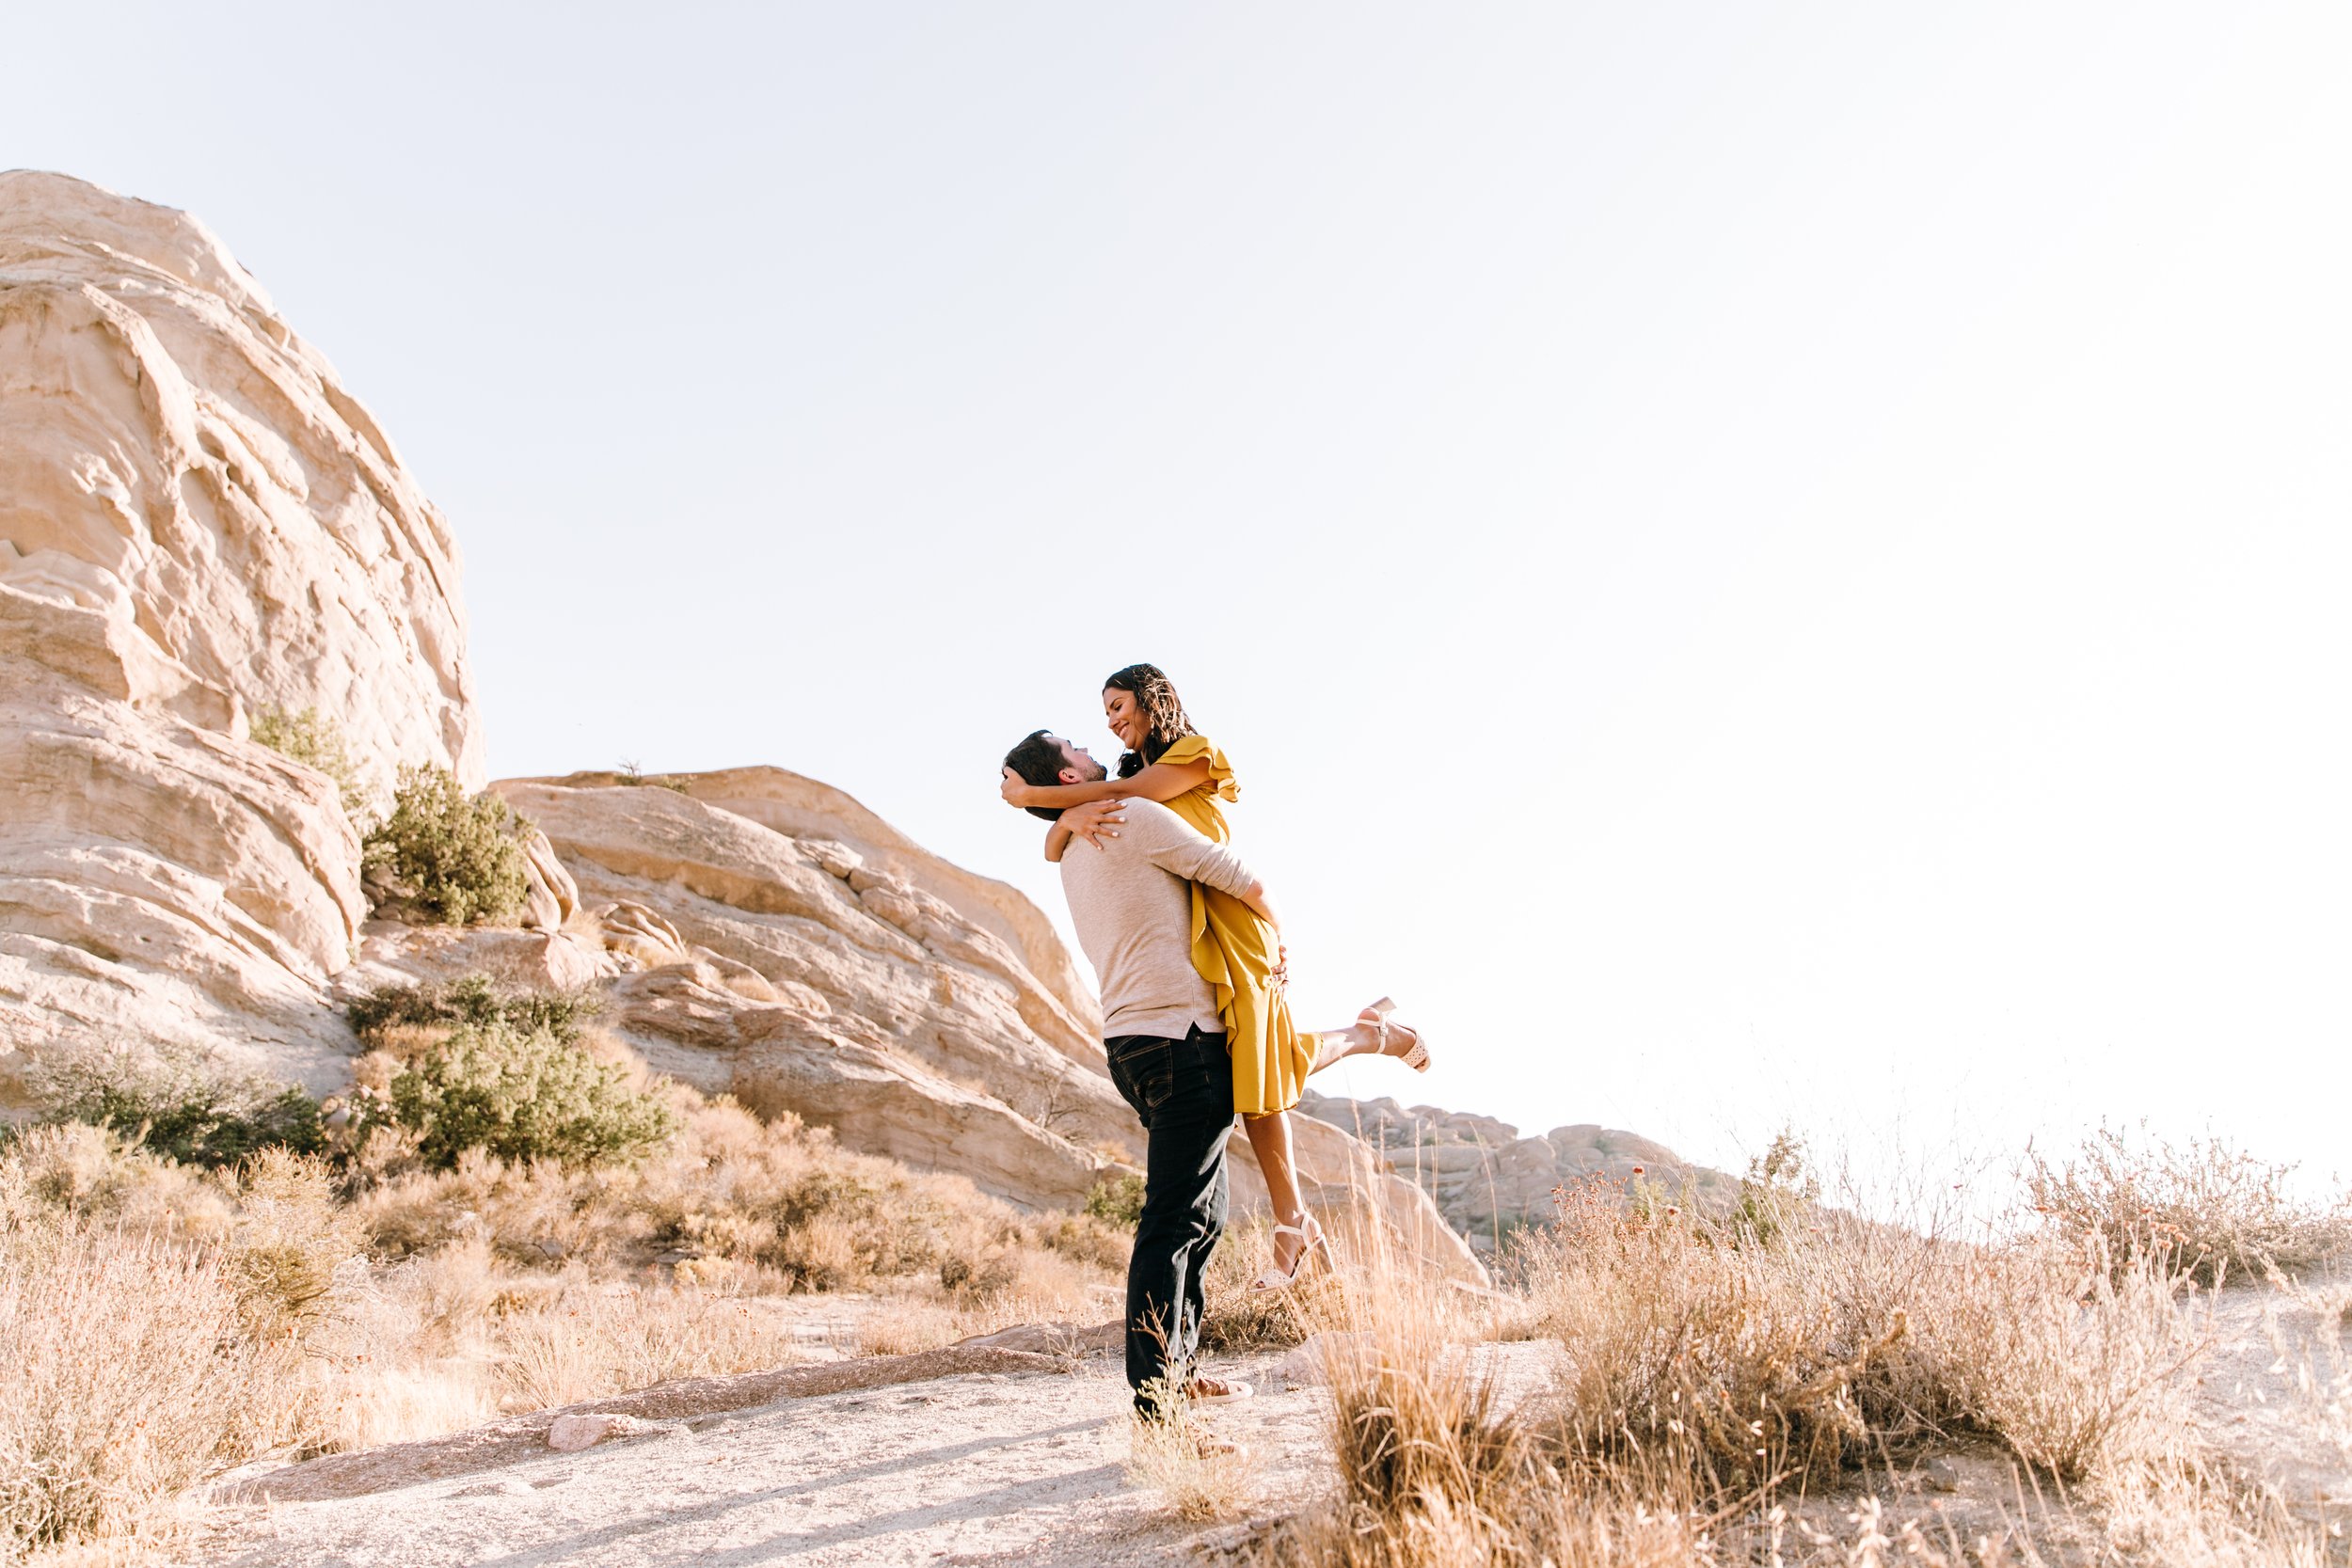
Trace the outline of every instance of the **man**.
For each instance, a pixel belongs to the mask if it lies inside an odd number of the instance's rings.
[[[1190,881],[1232,893],[1279,929],[1263,886],[1230,849],[1204,837],[1158,802],[1132,799],[1073,810],[1120,823],[1118,833],[1096,839],[1102,852],[1067,852],[1058,863],[1079,942],[1098,975],[1111,1076],[1148,1132],[1146,1192],[1127,1276],[1126,1368],[1139,1415],[1165,1418],[1171,1396],[1208,1403],[1248,1396],[1248,1386],[1196,1375],[1193,1366],[1203,1307],[1203,1273],[1228,1216],[1226,1146],[1234,1119],[1232,1065],[1213,993],[1191,961]],[[1104,778],[1107,770],[1085,751],[1046,731],[1037,731],[1009,752],[1004,765],[1033,784],[1089,783]],[[1062,817],[1056,809],[1029,808],[1049,821]]]

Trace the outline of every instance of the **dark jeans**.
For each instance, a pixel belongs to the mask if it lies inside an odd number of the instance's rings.
[[[1132,1035],[1105,1040],[1113,1083],[1137,1114],[1148,1134],[1146,1193],[1128,1273],[1126,1306],[1126,1370],[1140,1413],[1154,1416],[1156,1393],[1181,1386],[1190,1375],[1204,1304],[1203,1275],[1229,1212],[1225,1146],[1234,1121],[1232,1067],[1225,1036],[1194,1028],[1184,1039]]]

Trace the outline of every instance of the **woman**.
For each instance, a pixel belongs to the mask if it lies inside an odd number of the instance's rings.
[[[1273,1290],[1292,1284],[1307,1257],[1325,1243],[1320,1226],[1305,1212],[1297,1182],[1287,1113],[1299,1100],[1307,1075],[1349,1055],[1371,1052],[1400,1056],[1417,1070],[1426,1070],[1429,1056],[1418,1031],[1391,1017],[1394,1005],[1385,998],[1366,1008],[1353,1027],[1311,1034],[1295,1031],[1287,1006],[1285,954],[1279,930],[1234,896],[1195,882],[1192,886],[1193,961],[1214,990],[1232,1053],[1235,1100],[1276,1211],[1275,1265],[1259,1278],[1257,1289]],[[1202,835],[1223,844],[1232,834],[1218,801],[1239,797],[1232,769],[1222,752],[1196,730],[1165,673],[1152,664],[1136,664],[1108,676],[1103,693],[1106,721],[1126,748],[1115,779],[1083,784],[1032,785],[1007,770],[1002,795],[1010,805],[1065,809],[1096,800],[1139,797],[1163,802]],[[1058,860],[1074,835],[1057,822],[1047,842],[1048,860]]]

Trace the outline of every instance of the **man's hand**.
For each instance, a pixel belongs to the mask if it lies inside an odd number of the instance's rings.
[[[1104,839],[1119,837],[1118,827],[1124,822],[1123,813],[1126,802],[1122,800],[1106,800],[1088,802],[1064,811],[1058,823],[1074,836],[1083,839],[1099,850],[1103,848]]]
[[[1003,781],[1000,793],[1006,803],[1015,807],[1025,807],[1033,803],[1030,795],[1032,787],[1009,767],[1001,769]]]

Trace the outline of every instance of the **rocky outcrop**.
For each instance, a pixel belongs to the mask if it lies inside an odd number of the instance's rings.
[[[451,930],[369,920],[358,835],[334,782],[252,741],[250,719],[265,708],[318,711],[341,731],[364,792],[382,801],[399,764],[436,763],[478,787],[485,766],[467,666],[454,542],[373,422],[210,233],[190,217],[56,175],[0,174],[0,1112],[35,1056],[143,1043],[212,1053],[227,1068],[339,1089],[356,1048],[339,1005],[377,986],[475,974],[602,994],[608,1025],[660,1071],[834,1129],[847,1147],[967,1175],[981,1188],[1029,1206],[1073,1205],[1140,1156],[1139,1128],[1106,1079],[1095,1002],[1045,917],[1012,889],[932,857],[839,791],[774,768],[685,776],[660,789],[600,774],[500,785],[526,816],[530,894],[520,928]],[[1467,1277],[1479,1266],[1419,1188],[1379,1168],[1369,1148],[1329,1125],[1303,1120],[1296,1142],[1310,1199],[1330,1210],[1350,1199]],[[1238,1139],[1237,1199],[1263,1197]]]
[[[471,789],[485,783],[484,744],[467,658],[455,544],[444,521],[405,471],[388,438],[319,353],[287,326],[258,284],[196,218],[56,174],[0,173],[0,581],[27,594],[96,610],[207,696],[199,723],[235,732],[234,709],[314,707],[336,718],[366,779],[381,790],[399,763],[441,763]]]
[[[328,781],[248,741],[248,717],[265,707],[314,708],[338,721],[366,783],[381,792],[398,763],[438,762],[479,784],[484,752],[465,659],[454,545],[373,420],[213,236],[194,218],[58,175],[0,173],[0,1099],[30,1052],[140,1040],[183,1043],[325,1086],[340,1073],[348,1039],[325,1000],[326,983],[347,963],[363,917],[356,836]]]
[[[1350,1132],[1378,1152],[1384,1171],[1425,1189],[1448,1223],[1484,1255],[1492,1255],[1520,1227],[1546,1223],[1556,1213],[1554,1194],[1565,1184],[1596,1176],[1632,1187],[1638,1180],[1670,1202],[1688,1201],[1707,1210],[1728,1206],[1740,1194],[1737,1178],[1684,1161],[1664,1146],[1629,1132],[1585,1124],[1557,1128],[1540,1136],[1520,1137],[1516,1128],[1494,1118],[1423,1106],[1405,1107],[1391,1098],[1359,1101],[1308,1093],[1300,1107],[1306,1116]]]

